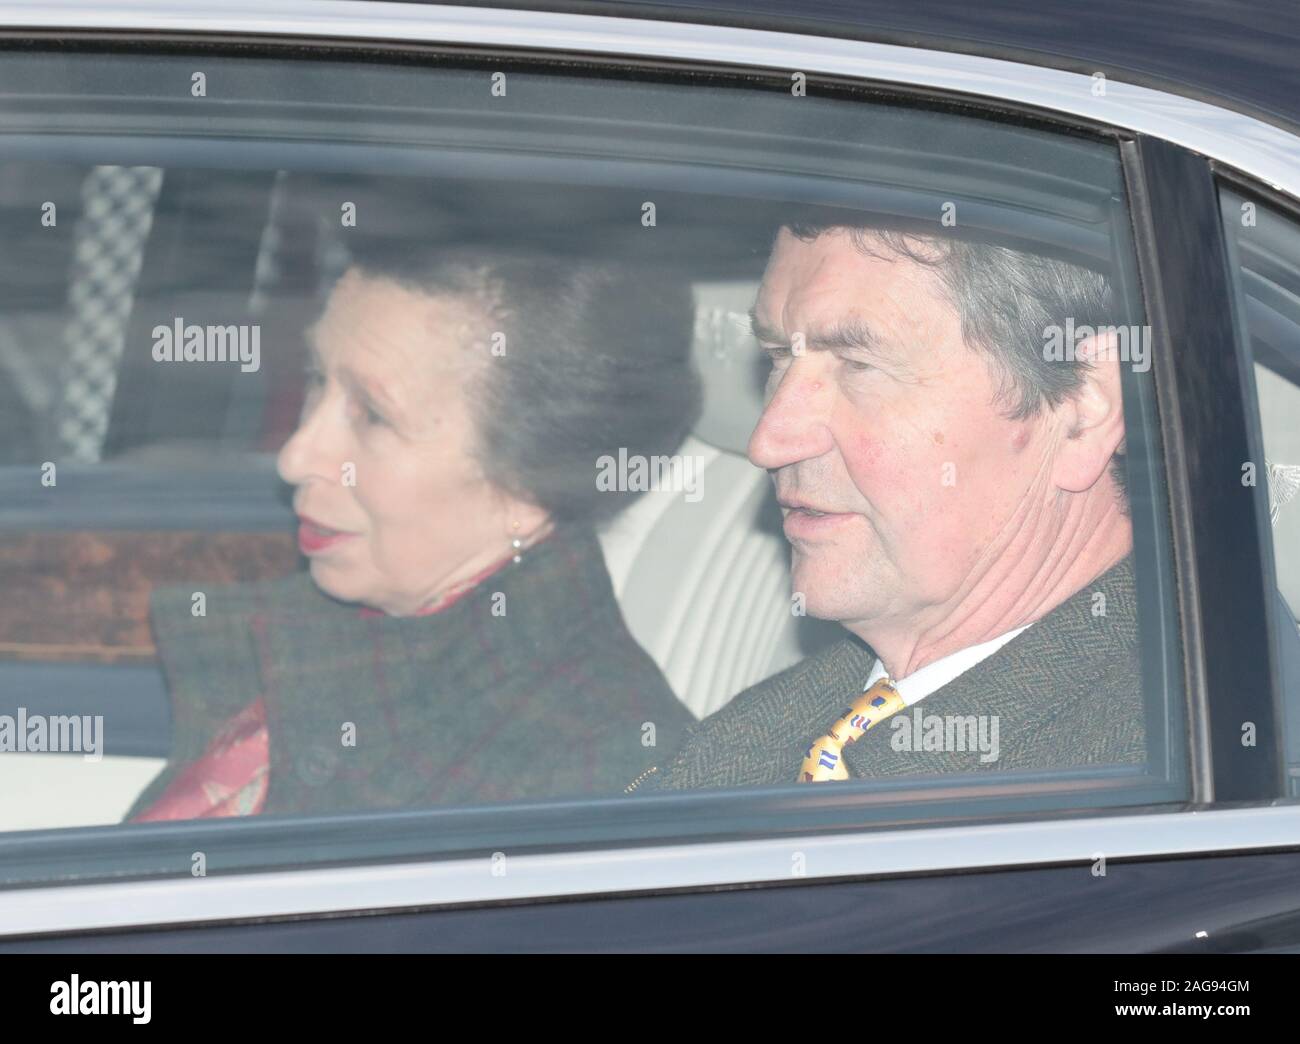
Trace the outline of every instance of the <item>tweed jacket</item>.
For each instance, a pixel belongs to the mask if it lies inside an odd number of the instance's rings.
[[[1131,555],[1089,584],[986,659],[920,701],[873,728],[844,748],[843,758],[851,779],[990,770],[1041,769],[1145,761],[1145,728],[1137,640],[1136,595]],[[638,791],[716,786],[776,785],[798,780],[804,755],[863,689],[877,658],[856,638],[846,638],[746,691],[710,717],[689,728],[680,752],[635,787]],[[998,760],[984,761],[979,750],[924,749],[925,716],[997,716]]]
[[[207,591],[206,616],[191,615],[192,587],[160,589],[152,597],[150,618],[173,701],[173,753],[161,775],[140,795],[127,818],[148,807],[186,765],[199,756],[225,721],[261,696],[266,704],[271,769],[264,813],[320,813],[617,792],[667,747],[675,747],[692,716],[674,695],[656,665],[626,631],[596,537],[588,529],[561,529],[446,608],[428,616],[394,618],[335,601],[321,592],[307,574]],[[351,725],[356,743],[344,742]]]

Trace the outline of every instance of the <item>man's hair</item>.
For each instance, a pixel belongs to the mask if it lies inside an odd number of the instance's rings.
[[[504,354],[487,358],[469,385],[478,459],[487,478],[497,486],[546,510],[556,521],[594,524],[620,511],[637,493],[599,490],[596,462],[601,456],[674,454],[698,418],[702,396],[692,357],[694,307],[689,285],[678,276],[640,264],[562,256],[517,246],[447,246],[414,242],[402,236],[358,241],[351,261],[364,275],[386,278],[425,294],[461,296],[485,318],[484,339],[504,333]]]
[[[1014,419],[1034,417],[1046,406],[1055,408],[1082,387],[1087,360],[1052,361],[1044,358],[1044,330],[1051,325],[1064,330],[1067,319],[1093,328],[1116,325],[1117,304],[1110,281],[1101,273],[1073,263],[996,244],[941,234],[916,224],[800,218],[784,225],[797,238],[810,241],[831,230],[845,230],[862,253],[881,258],[903,257],[934,270],[960,320],[964,342],[987,356],[1000,381],[997,399]],[[1127,510],[1126,460],[1121,448],[1111,460],[1111,473]]]

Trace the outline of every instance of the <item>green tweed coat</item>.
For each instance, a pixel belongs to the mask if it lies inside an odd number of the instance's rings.
[[[585,529],[562,529],[443,610],[423,617],[395,618],[338,602],[321,593],[307,574],[209,591],[205,617],[191,616],[191,588],[159,589],[150,604],[154,632],[174,707],[173,754],[163,772],[138,798],[127,818],[149,807],[185,765],[200,755],[223,722],[261,696],[266,702],[270,747],[270,781],[263,812],[304,814],[614,793],[676,743],[692,716],[676,698],[655,664],[626,631],[596,537]],[[355,746],[343,744],[345,724],[355,725]]]
[[[1137,606],[1131,555],[1061,604],[992,655],[895,717],[905,721],[895,728],[887,719],[844,748],[844,761],[851,779],[1011,769],[1055,769],[1073,766],[1143,762],[1146,758],[1144,716],[1137,642]],[[741,694],[716,713],[688,729],[681,751],[635,785],[638,792],[712,786],[772,785],[796,782],[806,752],[862,690],[875,662],[875,655],[857,639],[847,638]],[[998,760],[982,761],[980,750],[927,750],[912,739],[924,733],[912,724],[918,711],[925,716],[998,716]],[[1105,594],[1104,615],[1094,614],[1095,593]]]

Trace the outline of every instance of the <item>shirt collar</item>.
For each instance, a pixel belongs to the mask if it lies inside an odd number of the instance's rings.
[[[950,683],[959,676],[993,654],[1033,624],[1027,624],[980,644],[962,649],[924,666],[905,678],[895,680],[894,684],[903,700],[905,705],[909,706]],[[878,657],[873,669],[864,686],[864,691],[888,673]]]

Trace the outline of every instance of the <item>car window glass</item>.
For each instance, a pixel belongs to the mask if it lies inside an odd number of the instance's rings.
[[[222,818],[234,835],[247,816],[318,816],[555,800],[592,801],[707,788],[801,787],[810,774],[912,803],[908,820],[1180,802],[1187,789],[1159,431],[1154,422],[1150,334],[1137,287],[1121,167],[1114,143],[1057,129],[822,91],[506,65],[87,54],[16,56],[0,72],[13,101],[0,125],[12,147],[0,169],[7,266],[0,331],[0,554],[8,580],[0,618],[0,795],[0,830]]]
[[[1230,191],[1222,192],[1223,221],[1232,245],[1234,276],[1252,355],[1252,367],[1265,460],[1262,474],[1268,490],[1269,518],[1277,586],[1275,612],[1278,629],[1278,651],[1286,703],[1288,777],[1292,795],[1300,795],[1300,654],[1296,609],[1300,604],[1300,521],[1294,499],[1300,488],[1300,428],[1295,419],[1300,400],[1300,238],[1296,223],[1277,209]]]

